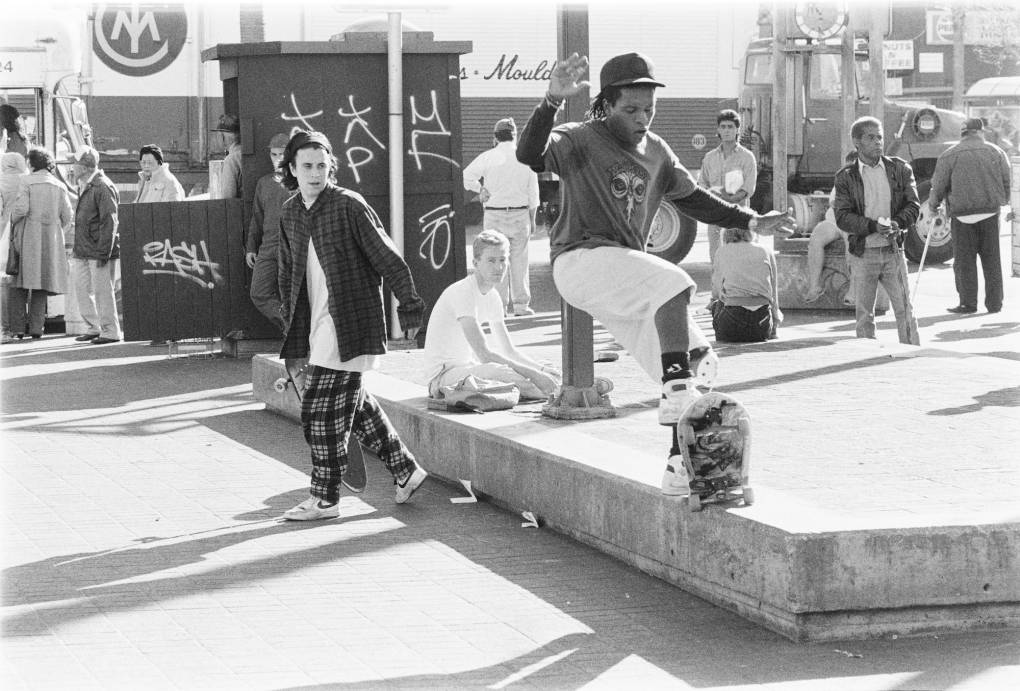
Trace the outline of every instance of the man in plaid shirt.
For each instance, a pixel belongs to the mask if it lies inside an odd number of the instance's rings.
[[[301,414],[303,433],[311,448],[312,470],[310,497],[283,514],[288,520],[313,520],[338,517],[341,476],[347,469],[347,446],[351,434],[380,458],[394,477],[397,504],[406,502],[427,476],[400,438],[376,400],[362,385],[362,373],[376,367],[379,356],[386,352],[386,331],[382,279],[399,300],[399,321],[411,339],[420,326],[425,304],[416,292],[409,269],[386,234],[378,216],[361,195],[333,183],[337,164],[329,141],[323,133],[298,131],[290,138],[281,165],[284,187],[301,192],[284,203],[280,223],[279,256],[279,283],[286,334],[281,354],[290,370],[306,361],[301,378],[305,380]]]

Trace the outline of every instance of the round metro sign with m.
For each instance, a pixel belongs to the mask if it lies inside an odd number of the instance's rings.
[[[93,38],[93,49],[102,62],[115,71],[125,75],[138,77],[154,74],[169,66],[179,55],[186,41],[188,25],[186,12],[183,5],[136,4],[102,5],[96,8]]]

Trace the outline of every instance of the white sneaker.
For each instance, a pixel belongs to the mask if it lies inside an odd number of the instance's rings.
[[[395,502],[399,504],[405,503],[410,499],[412,495],[424,481],[427,478],[428,474],[422,467],[416,466],[414,471],[410,477],[405,481],[404,485],[396,484]]]
[[[683,379],[674,379],[664,383],[658,411],[660,425],[668,426],[676,424],[686,410],[701,394],[695,387],[696,382],[694,378],[687,378]]]
[[[339,502],[330,505],[326,505],[319,499],[311,495],[310,497],[296,506],[284,512],[283,518],[287,520],[300,521],[319,520],[339,517],[340,513]]]
[[[689,480],[686,469],[683,463],[683,459],[682,455],[674,455],[669,458],[664,474],[662,482],[662,494],[672,496],[683,496],[689,494]]]

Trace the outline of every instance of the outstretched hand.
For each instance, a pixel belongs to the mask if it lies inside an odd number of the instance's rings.
[[[762,235],[771,235],[778,234],[786,236],[791,235],[795,232],[796,226],[796,220],[791,206],[786,213],[774,210],[757,217],[758,222],[756,232]]]
[[[580,56],[575,52],[564,60],[557,62],[551,73],[548,93],[551,98],[561,100],[572,96],[589,87],[590,83],[586,81],[578,81],[584,76],[588,69],[588,57]]]

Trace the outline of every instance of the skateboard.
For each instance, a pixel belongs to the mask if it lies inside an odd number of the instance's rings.
[[[341,477],[341,483],[351,491],[355,493],[362,493],[367,485],[367,474],[364,449],[352,432],[349,436],[347,449],[348,455],[348,467]],[[302,401],[304,386],[299,386],[295,378],[295,374],[290,367],[285,366],[286,376],[275,379],[273,387],[277,393],[284,393],[289,386],[294,392],[300,405]],[[355,425],[358,418],[359,412],[354,419]]]
[[[748,485],[751,442],[750,418],[745,408],[731,396],[717,392],[710,392],[697,399],[680,419],[674,429],[674,451],[679,450],[689,483],[688,507],[692,511],[700,511],[706,503],[721,502],[740,497],[746,506],[754,503],[753,489]]]

